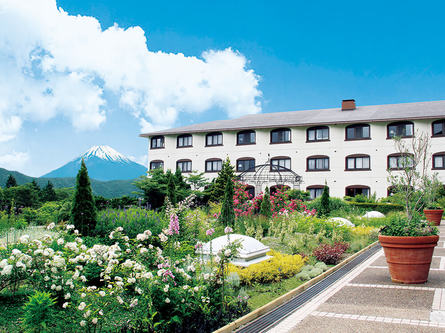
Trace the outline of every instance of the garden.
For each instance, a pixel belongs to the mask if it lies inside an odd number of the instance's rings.
[[[2,207],[0,214],[0,328],[6,332],[191,332],[210,332],[252,311],[317,276],[346,258],[378,240],[379,232],[421,235],[434,234],[438,230],[423,220],[421,209],[444,204],[443,187],[435,187],[428,183],[431,195],[427,196],[401,182],[394,195],[380,201],[374,197],[334,198],[329,196],[329,188],[325,186],[322,196],[311,201],[307,192],[282,188],[270,193],[268,189],[252,198],[244,184],[236,180],[233,168],[228,159],[215,181],[208,184],[199,173],[184,179],[181,174],[154,170],[149,178],[141,178],[137,183],[143,198],[125,198],[113,201],[93,197],[85,164],[79,171],[76,189],[59,192],[50,187],[39,190],[32,184],[27,185],[30,194],[34,186],[36,198],[25,204],[18,186],[8,186],[0,192]],[[244,267],[231,264],[243,245],[236,241],[229,242],[207,261],[198,250],[221,236],[234,239],[236,234],[252,237],[270,248],[269,259]],[[404,191],[409,191],[410,201],[407,207]],[[408,218],[408,225],[416,225],[411,229],[405,229]]]

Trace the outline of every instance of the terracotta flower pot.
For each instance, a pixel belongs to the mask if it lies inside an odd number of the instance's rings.
[[[387,236],[379,235],[379,240],[384,250],[392,281],[395,282],[409,284],[416,284],[423,283],[427,281],[434,249],[440,236],[435,235],[431,236],[406,237],[400,236]]]
[[[428,221],[434,223],[434,225],[439,226],[441,221],[442,217],[444,211],[441,209],[424,209],[423,211],[425,216]]]

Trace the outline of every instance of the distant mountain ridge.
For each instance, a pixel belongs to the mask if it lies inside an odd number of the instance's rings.
[[[139,190],[132,184],[135,179],[123,180],[101,181],[91,179],[92,190],[95,195],[99,195],[108,198],[120,197],[124,195],[135,196],[133,192]],[[32,182],[34,179],[40,187],[44,187],[48,181],[52,182],[55,188],[74,187],[76,183],[76,177],[60,178],[42,178],[44,177],[37,178],[25,175],[16,171],[11,171],[0,167],[0,186],[4,187],[7,180],[10,174],[14,177],[19,185]]]
[[[60,167],[42,176],[41,178],[68,178],[76,177],[78,171],[80,167],[81,161],[83,159],[87,167],[90,178],[101,181],[122,180],[126,180],[135,179],[146,174],[147,168],[131,160],[122,154],[118,152],[109,146],[104,145],[102,146],[94,146],[80,156]]]

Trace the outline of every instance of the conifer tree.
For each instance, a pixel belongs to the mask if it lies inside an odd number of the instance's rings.
[[[71,221],[80,232],[84,235],[92,235],[95,229],[97,218],[97,214],[93,195],[87,169],[82,158],[81,167],[77,175],[75,192],[71,214]]]
[[[41,200],[44,202],[52,201],[56,201],[57,200],[57,196],[53,186],[52,182],[48,181],[46,186],[42,189],[41,194]]]
[[[17,186],[17,182],[15,178],[12,174],[9,174],[9,176],[6,182],[6,188],[15,187]]]
[[[321,216],[325,216],[329,215],[330,211],[330,207],[329,202],[330,204],[329,195],[329,187],[325,184],[321,198],[320,203],[320,211],[317,213]]]
[[[216,179],[212,185],[210,200],[214,202],[220,202],[224,197],[225,189],[227,182],[232,182],[235,177],[235,173],[234,168],[231,164],[228,156],[222,166],[221,170],[218,174]]]
[[[176,186],[174,177],[170,170],[168,170],[167,173],[167,196],[169,199],[172,205],[176,205],[177,201],[176,190]]]
[[[265,190],[261,204],[260,209],[260,214],[268,218],[269,218],[272,216],[272,212],[270,199],[270,195],[269,188],[266,186]]]
[[[226,226],[234,226],[235,222],[235,215],[233,201],[234,191],[233,182],[234,181],[230,180],[226,183],[224,194],[224,198],[221,210],[220,218],[219,218],[221,223]]]

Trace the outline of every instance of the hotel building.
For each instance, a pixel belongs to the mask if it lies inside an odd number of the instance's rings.
[[[426,132],[431,138],[431,172],[437,172],[441,181],[445,183],[445,101],[424,102],[366,106],[356,106],[355,100],[343,100],[340,108],[268,113],[249,115],[234,119],[214,121],[143,134],[149,140],[149,169],[159,168],[175,170],[179,168],[184,174],[192,171],[205,172],[209,179],[216,177],[225,158],[229,157],[238,174],[249,170],[255,173],[255,166],[269,164],[271,171],[281,168],[289,169],[301,177],[301,183],[296,187],[310,192],[312,197],[320,196],[325,181],[330,188],[330,195],[340,197],[359,194],[369,195],[375,192],[378,197],[388,196],[389,185],[387,180],[388,170],[400,167],[401,157],[396,154],[393,136],[399,136],[409,140],[416,131]],[[267,186],[277,185],[271,182],[260,186],[253,184],[251,190],[257,193]],[[295,184],[284,184],[293,188]]]

